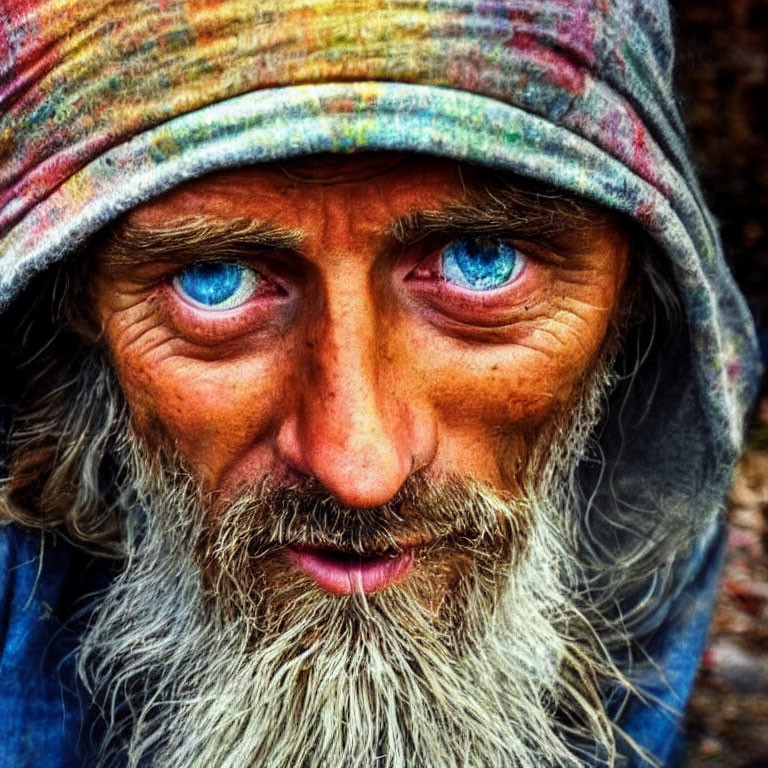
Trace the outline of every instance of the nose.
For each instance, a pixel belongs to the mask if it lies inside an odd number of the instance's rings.
[[[296,404],[281,426],[278,436],[278,450],[282,459],[293,469],[316,478],[342,505],[358,508],[373,507],[387,502],[395,495],[412,471],[428,463],[434,450],[434,427],[426,412],[409,399],[408,374],[399,368],[399,361],[383,354],[382,322],[376,318],[371,301],[361,291],[338,302],[329,301],[322,321],[315,323],[304,344],[304,353],[298,356],[294,400]]]

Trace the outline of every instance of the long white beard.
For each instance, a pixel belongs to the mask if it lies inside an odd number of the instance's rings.
[[[472,499],[487,512],[482,523],[492,535],[527,520],[526,544],[500,561],[478,554],[449,595],[447,610],[424,604],[430,578],[415,577],[374,595],[333,596],[300,580],[272,596],[266,579],[259,600],[240,595],[237,611],[213,601],[195,551],[199,550],[203,516],[191,482],[157,483],[139,458],[132,486],[142,498],[126,516],[126,566],[107,592],[79,649],[79,670],[108,717],[100,765],[109,765],[118,754],[131,765],[183,768],[327,768],[540,768],[612,762],[613,735],[601,701],[599,681],[611,667],[576,605],[579,570],[569,548],[572,473],[597,419],[607,376],[596,374],[569,422],[546,446],[547,459],[522,501],[509,502],[484,489],[471,488]]]

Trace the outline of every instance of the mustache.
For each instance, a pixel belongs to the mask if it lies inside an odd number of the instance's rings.
[[[210,605],[224,616],[255,620],[256,631],[282,626],[297,608],[287,609],[287,604],[300,604],[308,594],[306,583],[285,566],[282,550],[288,547],[329,550],[351,557],[395,556],[407,548],[414,548],[417,560],[434,576],[444,565],[446,557],[465,564],[461,578],[464,585],[441,609],[447,622],[457,595],[464,594],[477,579],[493,584],[493,593],[498,592],[500,569],[506,572],[525,552],[533,525],[533,504],[505,498],[473,482],[454,478],[435,480],[415,473],[389,502],[372,508],[350,508],[338,503],[318,482],[310,478],[290,486],[276,486],[267,479],[234,500],[219,514],[206,515],[194,550]],[[424,575],[415,589],[430,592]]]
[[[532,524],[528,507],[474,482],[455,478],[434,480],[415,473],[408,478],[396,495],[385,504],[369,508],[351,508],[341,505],[312,477],[288,486],[276,487],[269,478],[243,493],[227,506],[223,513],[209,516],[203,535],[206,559],[234,549],[246,551],[251,558],[258,558],[287,546],[326,549],[358,556],[397,555],[407,548],[418,546],[436,547],[450,545],[464,549],[484,549],[502,540],[524,541]]]

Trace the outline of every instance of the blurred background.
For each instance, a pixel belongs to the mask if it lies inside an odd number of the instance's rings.
[[[757,319],[764,355],[768,350],[768,87],[768,0],[672,0],[678,35],[678,87],[701,178],[711,206],[720,221],[727,257]],[[765,380],[752,422],[747,451],[735,476],[729,504],[730,531],[724,572],[707,650],[688,713],[687,726],[689,768],[768,768],[768,387]]]

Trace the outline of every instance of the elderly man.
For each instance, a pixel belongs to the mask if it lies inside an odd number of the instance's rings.
[[[0,765],[42,768],[97,765],[439,768],[673,764],[680,722],[705,635],[722,538],[722,501],[757,371],[750,320],[723,263],[716,232],[696,186],[670,87],[671,52],[667,8],[658,0],[403,1],[11,0],[0,19],[1,85],[0,297],[3,328],[2,620]]]

